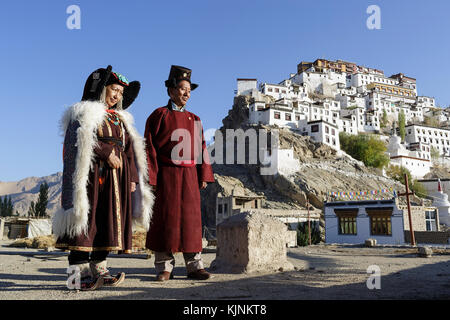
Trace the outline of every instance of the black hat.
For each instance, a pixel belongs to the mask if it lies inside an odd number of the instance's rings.
[[[172,87],[176,87],[179,82],[183,80],[184,80],[188,81],[191,85],[191,90],[195,90],[198,86],[198,84],[191,83],[191,74],[192,70],[181,66],[172,65],[170,71],[169,78],[165,82],[165,86],[168,88]]]
[[[122,109],[124,110],[130,106],[138,95],[140,90],[140,81],[135,81],[129,82],[124,76],[116,72],[112,72],[112,66],[109,65],[106,69],[100,68],[91,73],[86,81],[82,97],[82,101],[88,100],[95,101],[99,100],[104,87],[114,83],[122,85],[124,89],[122,105]]]

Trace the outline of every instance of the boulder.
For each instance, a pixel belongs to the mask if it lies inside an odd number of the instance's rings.
[[[376,239],[370,238],[368,239],[366,239],[365,242],[365,246],[368,247],[375,247],[377,242]]]
[[[432,256],[432,252],[433,252],[431,248],[427,246],[422,246],[418,248],[418,253],[420,257],[423,257],[427,258]]]

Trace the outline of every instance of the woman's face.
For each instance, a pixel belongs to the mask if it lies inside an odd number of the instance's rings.
[[[106,87],[106,94],[105,101],[109,108],[113,107],[116,104],[122,99],[123,95],[123,90],[124,90],[123,86],[122,86],[118,84],[111,84]]]

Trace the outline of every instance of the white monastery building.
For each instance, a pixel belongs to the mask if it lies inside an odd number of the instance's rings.
[[[318,59],[313,62],[300,62],[297,66],[297,73],[290,73],[289,78],[277,83],[260,83],[254,78],[238,78],[236,95],[245,95],[251,97],[249,107],[249,124],[261,124],[288,128],[310,136],[315,140],[329,145],[339,151],[339,132],[345,132],[350,134],[369,133],[380,133],[383,118],[397,120],[400,113],[404,113],[408,129],[406,142],[410,145],[419,144],[415,147],[419,153],[430,152],[416,148],[428,148],[435,147],[442,153],[450,154],[450,129],[431,129],[440,133],[432,137],[422,133],[425,127],[417,124],[423,122],[425,117],[435,115],[437,109],[434,97],[418,96],[416,80],[401,73],[388,76],[381,70],[358,65],[354,63],[341,60],[331,61],[324,59]],[[450,125],[450,110],[439,109],[441,122]],[[411,155],[399,154],[393,157],[401,156],[405,157]],[[426,159],[419,155],[417,159]]]

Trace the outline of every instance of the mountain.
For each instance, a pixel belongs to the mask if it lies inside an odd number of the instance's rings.
[[[46,182],[49,187],[47,213],[51,215],[60,208],[62,179],[62,171],[55,174],[43,177],[29,177],[16,182],[0,182],[0,196],[5,196],[6,195],[10,196],[14,207],[14,213],[18,212],[20,216],[26,216],[32,201],[36,202],[38,198],[40,186],[42,183]]]

